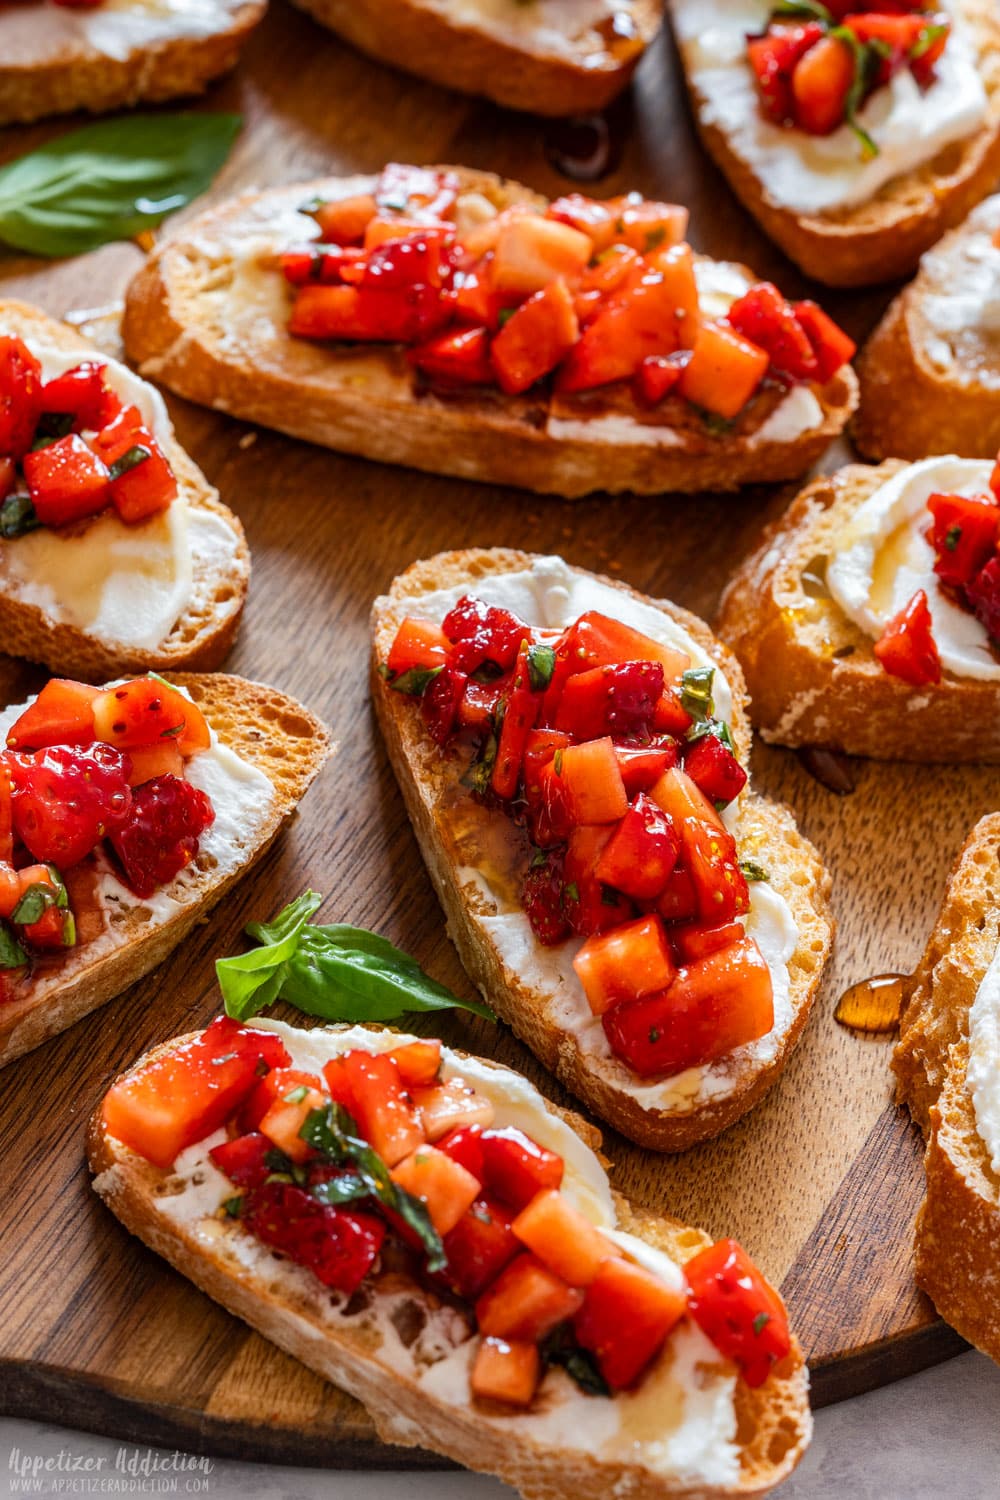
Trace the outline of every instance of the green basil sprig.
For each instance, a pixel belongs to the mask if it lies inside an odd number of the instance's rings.
[[[343,924],[313,925],[309,920],[323,900],[321,895],[308,890],[283,909],[270,924],[252,923],[245,930],[260,946],[242,955],[217,961],[216,970],[227,1014],[243,1021],[280,998],[306,1013],[330,1021],[392,1021],[409,1012],[462,1008],[495,1021],[492,1010],[480,1002],[464,1001],[428,976],[413,959],[376,933]]]
[[[94,123],[66,134],[0,168],[0,242],[38,256],[57,257],[83,253],[112,240],[129,238],[151,228],[206,190],[227,157],[242,121],[238,115],[209,112],[130,115]]]

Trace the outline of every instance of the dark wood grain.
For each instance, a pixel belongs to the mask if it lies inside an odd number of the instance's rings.
[[[555,552],[710,615],[729,572],[791,492],[564,503],[339,457],[171,400],[180,437],[244,522],[255,562],[249,606],[231,668],[292,691],[327,719],[342,744],[290,830],[251,877],[159,971],[96,1015],[0,1074],[0,1410],[201,1450],[328,1465],[416,1465],[421,1456],[378,1447],[362,1410],[229,1318],[127,1235],[90,1192],[83,1163],[83,1124],[113,1074],[156,1041],[206,1022],[217,1008],[212,959],[237,947],[244,922],[272,912],[307,884],[327,893],[330,916],[376,928],[415,954],[437,978],[468,995],[373,724],[364,681],[369,601],[411,560],[449,546],[507,544]],[[790,754],[758,750],[754,769],[761,788],[789,801],[833,869],[838,950],[803,1043],[773,1095],[721,1140],[678,1159],[656,1159],[609,1135],[614,1181],[637,1198],[743,1240],[785,1290],[814,1366],[819,1399],[837,1398],[954,1353],[955,1343],[912,1289],[908,1247],[921,1178],[918,1145],[889,1106],[888,1041],[861,1041],[836,1027],[832,1008],[845,985],[879,971],[912,967],[929,931],[948,867],[973,820],[995,805],[995,771],[859,765],[855,794],[840,799],[809,778]],[[213,94],[207,106],[241,108],[247,127],[214,192],[302,179],[320,170],[376,170],[385,160],[460,161],[509,173],[548,193],[568,188],[545,158],[543,127],[379,69],[276,0],[238,75]],[[692,240],[702,249],[751,263],[796,293],[806,284],[762,238],[694,144],[667,35],[641,66],[619,164],[600,192],[635,188],[692,204]],[[63,265],[0,259],[0,294],[27,297],[55,314],[115,300],[142,254],[124,244]],[[440,1023],[446,1039],[520,1067],[560,1103],[565,1096],[505,1030],[465,1016]],[[832,299],[833,311],[859,337],[875,323],[885,294]],[[43,127],[0,134],[0,159],[9,158],[53,132]],[[0,683],[10,699],[31,685],[30,672]]]

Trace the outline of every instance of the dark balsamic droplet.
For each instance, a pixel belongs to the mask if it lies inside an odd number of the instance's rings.
[[[813,746],[806,746],[797,750],[797,758],[807,773],[829,790],[839,796],[849,795],[856,789],[851,761],[847,756],[840,752]]]

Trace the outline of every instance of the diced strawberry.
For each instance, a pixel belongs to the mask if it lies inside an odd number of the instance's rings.
[[[461,1078],[453,1077],[442,1083],[434,1083],[425,1087],[411,1085],[411,1096],[427,1140],[434,1142],[461,1127],[476,1125],[482,1128],[493,1124],[494,1106],[487,1096],[478,1092]]]
[[[774,123],[785,124],[793,120],[794,102],[791,87],[791,76],[798,61],[825,34],[822,25],[816,21],[793,25],[771,25],[765,34],[748,38],[748,57],[755,76],[765,115]]]
[[[427,286],[439,290],[447,278],[446,246],[455,237],[452,229],[427,227],[391,240],[383,241],[369,252],[361,263],[361,274],[357,282],[362,288],[382,291]]]
[[[536,1143],[514,1126],[502,1129],[484,1131],[479,1141],[483,1154],[483,1182],[488,1191],[519,1212],[540,1191],[559,1188],[563,1178],[564,1164],[559,1156]]]
[[[703,322],[698,331],[690,359],[685,366],[678,387],[680,394],[693,404],[726,419],[737,417],[758,389],[768,369],[768,355],[740,335],[725,321]]]
[[[722,924],[749,911],[749,892],[746,879],[740,867],[735,840],[729,832],[692,819],[688,819],[677,828],[681,838],[683,867],[690,873],[696,892],[699,916],[706,925]]]
[[[369,342],[396,342],[408,344],[427,339],[447,323],[450,313],[438,289],[424,285],[385,291],[342,285],[327,286],[308,284],[298,288],[289,324],[290,334],[298,337]]]
[[[282,1067],[273,1069],[260,1080],[241,1108],[237,1123],[241,1131],[256,1133],[259,1129],[260,1123],[274,1104],[287,1094],[300,1088],[322,1090],[323,1084],[316,1074],[300,1069]]]
[[[665,735],[656,735],[646,743],[640,741],[615,743],[615,753],[628,797],[632,799],[640,792],[648,792],[669,768],[678,764],[680,752],[677,740]]]
[[[659,916],[649,915],[588,939],[572,962],[594,1015],[602,1015],[614,1006],[627,1003],[668,990],[678,972]]]
[[[52,678],[44,685],[35,699],[15,721],[7,735],[7,745],[12,749],[22,750],[39,749],[52,745],[80,745],[93,743],[95,737],[93,704],[100,690],[68,679]]]
[[[561,754],[561,767],[556,772],[564,783],[574,823],[579,824],[605,824],[619,821],[628,810],[628,802],[610,736],[567,747]]]
[[[531,639],[531,628],[506,609],[488,605],[466,594],[459,600],[442,621],[442,631],[455,646],[451,654],[451,662],[465,673],[471,674],[488,661],[505,671],[514,666],[522,641]]]
[[[662,663],[652,661],[628,661],[574,674],[565,683],[555,716],[555,727],[581,740],[598,739],[606,735],[618,736],[647,735],[651,732],[656,706],[663,692],[664,676]]]
[[[116,835],[130,816],[133,797],[128,786],[126,765],[121,754],[108,745],[96,744],[86,747],[53,746],[31,753],[9,753],[6,758],[13,790],[13,829],[36,860],[65,869],[87,857],[105,835]]]
[[[941,679],[941,662],[933,634],[933,622],[925,591],[919,590],[889,622],[873,648],[874,654],[886,672],[915,687],[938,684]]]
[[[182,777],[184,767],[183,758],[175,740],[170,740],[151,746],[135,747],[128,751],[129,771],[129,785],[134,788],[160,776]]]
[[[481,1181],[484,1179],[484,1161],[481,1143],[483,1127],[475,1123],[454,1128],[437,1142],[437,1147],[465,1167],[470,1173]]]
[[[449,663],[436,673],[425,688],[421,700],[421,713],[429,734],[436,744],[443,746],[447,743],[455,729],[460,708],[468,681],[467,675]]]
[[[687,746],[684,757],[684,768],[686,773],[713,803],[729,804],[743,789],[748,779],[747,773],[730,749],[715,734],[706,734]]]
[[[394,1167],[391,1174],[394,1182],[424,1204],[434,1227],[442,1237],[452,1231],[478,1198],[481,1185],[473,1175],[450,1156],[431,1145],[423,1144]]]
[[[145,677],[131,680],[99,692],[93,701],[93,719],[96,738],[121,750],[180,739],[185,728],[188,700],[157,678]]]
[[[242,1217],[244,1227],[263,1243],[285,1254],[314,1273],[324,1285],[349,1296],[359,1288],[379,1255],[386,1231],[384,1222],[372,1214],[321,1204],[304,1190],[293,1184],[275,1181],[265,1183],[248,1193]]]
[[[684,1268],[689,1291],[689,1314],[725,1357],[735,1362],[748,1386],[755,1387],[764,1383],[776,1363],[787,1357],[792,1345],[784,1303],[739,1245],[733,1240],[722,1240],[688,1260]]]
[[[600,826],[581,826],[573,829],[565,857],[565,881],[563,891],[563,909],[573,931],[584,937],[618,926],[631,919],[635,912],[632,902],[622,893],[602,883],[595,872],[602,852],[610,839],[612,829]]]
[[[574,1321],[574,1331],[580,1344],[595,1354],[600,1371],[613,1391],[631,1386],[660,1351],[670,1332],[687,1310],[685,1290],[671,1285],[651,1272],[622,1258],[611,1258],[602,1263],[587,1290],[585,1300]]]
[[[477,1349],[470,1380],[473,1396],[479,1399],[501,1402],[509,1406],[528,1407],[532,1401],[541,1376],[541,1358],[538,1346],[534,1342],[485,1337]]]
[[[592,256],[593,244],[586,234],[554,219],[535,215],[522,215],[506,220],[501,227],[494,248],[492,282],[498,292],[525,299],[543,290],[560,277],[572,282],[580,276]]]
[[[561,1323],[574,1315],[583,1303],[583,1293],[570,1287],[532,1255],[524,1253],[510,1262],[493,1284],[476,1302],[476,1317],[481,1332],[485,1335],[503,1338],[539,1342]]]
[[[795,125],[808,133],[821,136],[830,134],[842,124],[846,118],[848,97],[855,80],[856,65],[854,52],[845,42],[834,36],[826,35],[801,57],[792,74],[793,107]]]
[[[673,870],[657,902],[657,912],[667,922],[683,921],[696,918],[698,911],[698,897],[691,875],[679,864]]]
[[[690,964],[733,945],[743,939],[744,931],[741,923],[735,921],[708,928],[699,922],[689,923],[672,927],[670,933],[671,942],[681,963]]]
[[[362,242],[367,225],[376,213],[375,198],[369,194],[362,194],[321,204],[314,211],[313,215],[320,227],[324,238],[332,243],[343,245],[356,245]]]
[[[0,340],[0,457],[22,458],[31,447],[42,410],[42,376],[41,365],[24,342],[16,336],[2,336]]]
[[[536,1195],[514,1220],[513,1232],[517,1239],[552,1271],[572,1287],[586,1287],[593,1281],[604,1261],[620,1254],[619,1249],[557,1190],[549,1190]]]
[[[259,1132],[250,1132],[213,1147],[209,1154],[214,1165],[237,1186],[245,1188],[259,1186],[271,1172],[266,1158],[273,1149],[271,1142]]]
[[[40,522],[49,526],[62,526],[93,516],[106,508],[110,502],[109,472],[104,463],[77,434],[70,434],[44,447],[24,455],[23,468],[33,506]]]
[[[811,344],[792,307],[773,283],[763,282],[754,285],[732,304],[727,315],[730,323],[736,331],[768,354],[773,369],[796,380],[811,380],[818,375],[818,363]]]
[[[107,425],[117,414],[121,407],[120,398],[107,386],[105,376],[106,366],[96,361],[85,361],[46,382],[42,390],[41,405],[44,413],[71,415],[80,429],[96,431]]]
[[[535,937],[543,947],[557,946],[570,936],[572,930],[567,919],[563,904],[564,874],[562,860],[551,855],[532,864],[525,877],[521,893],[521,902]]]
[[[697,327],[698,297],[690,248],[680,244],[658,259],[656,270],[641,263],[583,332],[560,370],[556,385],[561,392],[573,393],[633,377],[649,356],[668,356],[680,349],[691,348]]]
[[[259,1122],[259,1130],[266,1137],[293,1162],[303,1163],[312,1155],[312,1148],[302,1139],[300,1132],[311,1113],[324,1108],[327,1100],[319,1078],[314,1076],[311,1083],[300,1077],[293,1079],[285,1077],[276,1091],[276,1096]]]
[[[969,498],[961,496],[936,493],[930,496],[927,505],[934,519],[928,538],[936,554],[934,570],[943,583],[955,588],[963,588],[970,583],[996,551],[1000,522],[1000,506],[993,495]]]
[[[208,795],[181,778],[166,775],[155,778],[136,788],[132,795],[132,805],[125,820],[110,832],[111,843],[122,865],[127,882],[138,896],[147,897],[172,880],[197,857],[201,836],[214,822],[215,812]]]
[[[493,384],[494,372],[489,356],[490,337],[486,327],[472,327],[456,332],[444,333],[409,350],[407,356],[409,362],[431,380],[445,384],[463,386]]]
[[[493,341],[490,352],[491,362],[498,384],[507,395],[522,393],[554,370],[574,348],[581,333],[571,295],[561,276],[525,301],[503,325]]]
[[[533,728],[541,705],[541,695],[532,690],[528,653],[529,647],[526,639],[521,644],[511,680],[501,702],[503,706],[502,722],[491,780],[492,791],[500,798],[509,799],[515,796],[520,782],[522,762],[529,734]]]
[[[677,861],[680,849],[680,839],[672,824],[660,808],[645,793],[639,793],[621,821],[614,829],[598,860],[595,871],[597,878],[638,902],[655,900],[662,891]]]
[[[966,588],[966,597],[971,607],[993,641],[1000,641],[1000,558],[993,557],[981,570]]]
[[[392,1057],[354,1050],[344,1055],[343,1064],[349,1084],[353,1106],[352,1112],[362,1135],[391,1168],[424,1144],[424,1132],[415,1108],[403,1087],[398,1067]]]
[[[441,1065],[442,1043],[436,1038],[415,1040],[395,1048],[388,1054],[396,1063],[402,1085],[407,1089],[417,1086],[427,1087],[437,1080]]]
[[[811,344],[817,364],[816,378],[820,384],[826,384],[846,364],[853,358],[857,347],[855,343],[818,304],[808,299],[794,303],[795,315]]]
[[[634,378],[634,389],[636,397],[640,404],[651,407],[658,405],[674,390],[680,380],[686,360],[686,351],[668,356],[649,356],[644,359]]]

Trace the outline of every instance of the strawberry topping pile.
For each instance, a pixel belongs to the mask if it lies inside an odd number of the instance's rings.
[[[448,389],[496,387],[513,397],[540,385],[566,396],[610,386],[624,386],[640,406],[653,409],[670,400],[726,421],[735,419],[763,387],[780,388],[802,380],[825,385],[853,355],[855,346],[814,302],[789,303],[770,282],[750,286],[723,317],[711,316],[701,308],[693,253],[685,241],[687,210],[631,194],[605,203],[570,194],[543,209],[519,201],[459,231],[460,185],[454,174],[390,164],[370,194],[309,205],[321,238],[281,255],[281,269],[296,293],[289,326],[292,335],[312,339],[406,345],[406,358],[424,383]]]
[[[921,87],[928,88],[935,80],[935,68],[946,47],[952,25],[947,15],[905,0],[886,0],[874,10],[858,11],[843,0],[827,0],[823,3],[786,4],[773,12],[764,33],[748,37],[748,57],[753,70],[764,115],[770,122],[825,137],[846,123],[857,132],[865,158],[878,155],[878,146],[857,122],[857,113],[874,93],[888,84],[896,73],[907,68]]]
[[[439,747],[472,751],[464,782],[471,795],[525,831],[530,847],[521,892],[522,906],[538,943],[552,948],[575,936],[586,940],[572,961],[588,1002],[615,1055],[641,1076],[670,1075],[713,1060],[771,1031],[774,1021],[771,973],[741,920],[750,910],[748,879],[766,878],[753,862],[741,863],[735,839],[720,816],[748,781],[725,724],[715,717],[712,695],[714,670],[598,611],[585,613],[563,632],[533,629],[507,610],[468,596],[459,600],[439,626],[411,616],[401,622],[382,671],[391,690],[417,698],[428,734]]]
[[[137,524],[168,508],[177,495],[177,482],[164,454],[137,407],[125,405],[107,383],[105,365],[89,360],[46,382],[39,362],[21,338],[0,335],[0,538],[14,538],[41,526],[61,527],[85,521],[111,508],[125,524]]]
[[[67,886],[81,862],[99,853],[139,897],[150,897],[196,858],[200,837],[215,819],[210,799],[184,778],[185,759],[210,746],[210,730],[197,705],[162,680],[149,676],[102,690],[64,679],[51,679],[9,730],[6,749],[0,752],[0,982],[9,997],[11,972],[27,967],[31,951],[71,948],[78,938]]]
[[[993,645],[1000,650],[1000,462],[994,467],[989,491],[974,497],[935,493],[926,504],[933,521],[925,533],[935,554],[934,572],[947,598],[979,619]],[[940,683],[942,674],[940,657],[933,635],[933,620],[925,590],[919,590],[887,625],[873,651],[886,672],[915,687]]]
[[[228,1139],[210,1149],[211,1161],[234,1187],[218,1211],[270,1249],[309,1270],[323,1285],[351,1298],[385,1263],[408,1271],[435,1301],[450,1300],[464,1311],[477,1346],[469,1380],[474,1399],[521,1409],[531,1406],[548,1365],[561,1365],[588,1394],[606,1396],[641,1383],[675,1328],[691,1318],[751,1386],[759,1386],[791,1349],[784,1305],[737,1243],[723,1240],[691,1258],[673,1282],[640,1264],[581,1213],[564,1187],[564,1159],[518,1128],[497,1125],[492,1101],[459,1075],[442,1073],[442,1045],[433,1038],[401,1043],[389,1052],[347,1051],[315,1073],[295,1068],[281,1039],[220,1016],[201,1035],[117,1081],[104,1101],[104,1123],[110,1135],[168,1172],[179,1152],[224,1128]]]

